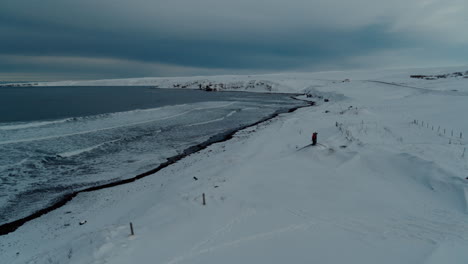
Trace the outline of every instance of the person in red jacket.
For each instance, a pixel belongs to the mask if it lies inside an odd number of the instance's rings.
[[[317,134],[319,133],[315,132],[312,134],[312,145],[316,145],[317,143]]]

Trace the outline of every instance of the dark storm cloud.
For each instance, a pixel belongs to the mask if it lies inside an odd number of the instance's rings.
[[[158,32],[151,34],[133,34],[129,32],[90,32],[79,30],[69,30],[59,31],[51,28],[33,27],[22,30],[17,27],[12,26],[15,30],[2,32],[5,37],[0,43],[0,50],[5,54],[40,55],[52,56],[57,55],[69,56],[112,57],[143,61],[154,61],[179,65],[213,68],[262,68],[278,69],[295,66],[301,66],[313,60],[317,62],[351,54],[357,54],[391,46],[402,41],[394,36],[383,34],[383,26],[374,26],[346,32],[321,32],[317,30],[297,32],[282,35],[281,38],[274,36],[252,39],[250,34],[239,34],[232,40],[228,40],[219,35],[204,39],[193,39],[181,37],[171,37]]]
[[[427,50],[437,51],[438,41],[425,35],[421,25],[409,30],[397,30],[405,24],[390,14],[379,16],[379,6],[368,0],[355,0],[373,10],[365,12],[346,1],[331,0],[329,5],[314,1],[293,0],[289,5],[281,1],[240,1],[234,2],[205,0],[195,1],[175,0],[171,1],[163,0],[154,1],[140,0],[133,1],[111,0],[93,1],[89,0],[75,1],[41,0],[35,1],[2,0],[0,11],[0,55],[60,57],[69,58],[98,58],[185,67],[196,69],[272,70],[304,69],[323,64],[338,63],[349,58],[384,51],[425,46]],[[72,59],[67,65],[66,60],[40,66],[32,60],[28,62],[23,56],[19,62],[12,59],[0,63],[0,72],[93,72],[100,71],[105,76],[125,76],[137,73],[133,66],[97,68]],[[158,75],[162,73],[147,71],[146,74]]]

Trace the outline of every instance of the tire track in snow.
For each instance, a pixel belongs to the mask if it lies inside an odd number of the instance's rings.
[[[310,223],[294,224],[290,225],[277,229],[267,232],[254,234],[249,236],[239,238],[239,239],[227,242],[211,247],[200,250],[193,254],[185,256],[184,255],[180,256],[174,258],[165,264],[176,264],[204,254],[211,253],[216,251],[222,249],[238,246],[248,242],[265,239],[272,239],[273,237],[281,235],[281,234],[295,231],[308,229],[310,226],[315,224],[315,222],[308,222]]]
[[[247,218],[256,214],[256,210],[252,208],[241,214],[237,217],[228,222],[227,224],[217,230],[213,233],[206,239],[197,244],[193,247],[190,250],[188,255],[191,256],[195,254],[199,249],[201,247],[213,241],[220,236],[224,235],[232,230],[233,226],[240,223]]]

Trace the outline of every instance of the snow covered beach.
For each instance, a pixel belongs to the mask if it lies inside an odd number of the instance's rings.
[[[258,91],[290,91],[311,93],[318,106],[283,115],[237,133],[232,140],[213,145],[162,170],[155,175],[130,184],[79,195],[68,204],[23,226],[13,233],[0,237],[0,258],[7,263],[319,263],[466,263],[468,242],[467,195],[468,158],[465,153],[468,130],[464,115],[467,111],[468,78],[456,77],[427,80],[409,78],[413,74],[428,74],[448,73],[465,69],[416,69],[410,70],[371,72],[342,72],[253,76],[205,77],[210,83],[242,83],[239,89]],[[164,79],[166,83],[186,85],[200,79],[196,77]],[[320,146],[300,149],[310,143],[310,134],[317,130]],[[134,224],[135,235],[130,237],[129,222]],[[152,79],[150,84],[158,85],[163,79]],[[206,194],[206,206],[202,205],[202,193]],[[130,80],[141,85],[142,80]],[[253,86],[246,85],[254,79]]]
[[[35,218],[69,200],[80,191],[101,186],[113,185],[118,181],[131,179],[142,173],[146,174],[167,161],[195,152],[198,145],[206,145],[244,127],[299,106],[306,105],[303,101],[292,99],[291,95],[229,92],[221,93],[208,93],[196,90],[166,89],[155,89],[148,87],[89,87],[22,87],[17,93],[15,88],[2,88],[0,101],[13,103],[0,104],[0,121],[18,119],[23,121],[0,123],[0,235],[10,232],[24,222]],[[103,98],[108,99],[107,109],[101,106]],[[33,96],[34,104],[25,103]],[[94,100],[89,99],[90,92]],[[46,111],[40,111],[46,105]]]

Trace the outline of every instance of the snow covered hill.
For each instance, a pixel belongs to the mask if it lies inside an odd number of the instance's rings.
[[[372,80],[394,82],[410,85],[411,84],[433,87],[434,85],[440,87],[439,82],[445,83],[466,78],[468,77],[468,66],[466,67],[435,68],[417,69],[405,69],[362,71],[343,71],[323,72],[301,73],[286,73],[255,75],[232,75],[210,76],[175,77],[167,78],[159,77],[119,79],[96,80],[84,81],[70,81],[25,83],[24,85],[33,86],[150,86],[161,88],[198,89],[213,91],[221,91],[225,90],[236,91],[263,92],[300,93],[311,87],[327,85],[331,82],[333,83],[360,80]]]
[[[23,226],[13,233],[0,237],[0,259],[6,263],[309,263],[468,263],[468,154],[466,150],[468,139],[468,124],[465,116],[468,111],[468,79],[462,76],[432,80],[410,78],[410,75],[432,75],[467,70],[461,68],[355,72],[302,73],[255,76],[231,76],[205,77],[207,83],[221,83],[230,90],[228,83],[243,82],[242,90],[264,91],[269,84],[273,92],[304,92],[313,95],[307,99],[319,101],[316,106],[281,115],[269,121],[238,132],[232,140],[213,145],[151,176],[130,184],[80,195],[65,206]],[[185,78],[155,78],[86,82],[53,83],[57,85],[149,84],[166,88],[175,83],[184,85],[202,78],[189,77]],[[311,133],[317,131],[319,145],[309,147]],[[129,222],[134,225],[135,235],[130,235]],[[255,80],[254,88],[247,88],[247,82]],[[206,205],[202,205],[203,193],[206,198]]]

